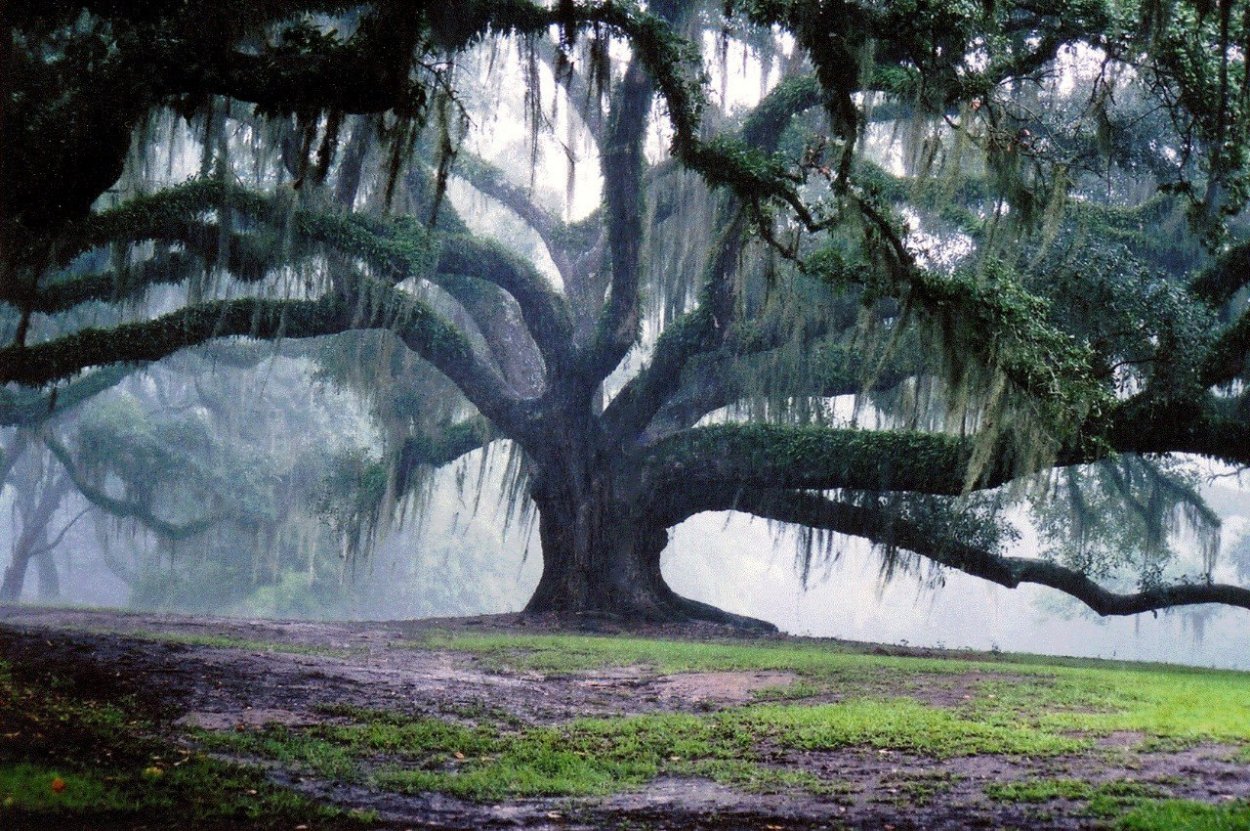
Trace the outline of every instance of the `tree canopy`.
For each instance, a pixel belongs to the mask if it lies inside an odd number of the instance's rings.
[[[385,436],[381,461],[338,506],[353,548],[435,467],[502,439],[516,447],[514,493],[537,511],[544,570],[528,611],[759,624],[673,594],[659,571],[668,529],[702,511],[736,510],[805,529],[804,568],[839,534],[878,545],[888,570],[923,560],[1007,586],[1037,582],[1074,596],[1100,614],[1129,614],[1203,602],[1250,607],[1250,589],[1216,580],[1218,522],[1173,454],[1198,454],[1238,468],[1250,463],[1247,199],[1250,195],[1250,5],[1153,0],[653,2],[220,2],[57,1],[4,6],[0,182],[2,423],[33,429],[150,363],[223,338],[267,342],[276,350],[317,337],[325,376],[364,392]],[[179,535],[165,493],[127,502],[80,474],[91,443],[68,449],[44,429],[46,445],[94,503]],[[1041,557],[1013,556],[1012,510],[1027,501],[1045,543]],[[1171,543],[1188,528],[1204,556],[1195,574],[1176,563]],[[96,458],[96,468],[140,485],[125,459]]]

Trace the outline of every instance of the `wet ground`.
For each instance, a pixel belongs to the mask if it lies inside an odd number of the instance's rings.
[[[468,653],[412,647],[430,628],[536,633],[544,627],[506,616],[446,621],[335,624],[236,620],[0,606],[0,657],[14,667],[92,680],[132,695],[157,714],[171,741],[188,743],[190,729],[247,730],[268,724],[307,725],[328,718],[327,712],[343,706],[447,717],[466,712],[498,712],[528,724],[556,723],[574,718],[670,711],[700,712],[748,703],[759,690],[785,688],[796,677],[779,671],[660,674],[638,667],[557,674],[499,670]],[[1232,746],[1208,743],[1167,751],[1141,750],[1142,736],[1125,733],[1103,737],[1092,753],[1045,758],[989,755],[937,760],[895,751],[852,749],[818,752],[778,751],[769,764],[839,780],[847,785],[836,794],[751,794],[698,778],[660,778],[639,790],[602,798],[525,799],[484,805],[437,794],[405,795],[327,781],[273,765],[273,778],[302,792],[344,806],[376,810],[384,828],[681,829],[788,829],[811,828],[904,829],[1016,828],[1062,829],[1103,827],[1063,799],[1040,806],[993,801],[983,791],[989,783],[1059,777],[1094,782],[1128,779],[1153,785],[1168,796],[1215,803],[1250,798],[1250,767]],[[933,689],[884,690],[942,705],[956,703],[985,677],[968,675]],[[652,634],[697,636],[724,632],[659,629]],[[1009,666],[999,677],[1011,681]]]

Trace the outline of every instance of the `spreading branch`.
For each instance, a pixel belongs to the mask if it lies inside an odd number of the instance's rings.
[[[447,426],[435,433],[425,433],[407,438],[399,451],[394,470],[397,492],[404,493],[415,479],[416,471],[422,467],[441,467],[489,444],[503,435],[486,419],[478,417]]]
[[[88,328],[51,341],[30,346],[11,345],[0,349],[0,381],[36,386],[67,377],[86,367],[157,360],[189,346],[224,337],[243,336],[266,340],[316,337],[354,330],[387,329],[395,331],[408,347],[439,369],[492,421],[516,423],[522,420],[522,401],[506,392],[509,387],[499,373],[478,359],[466,337],[424,303],[381,282],[359,279],[360,288],[350,296],[334,294],[310,301],[248,299],[210,302],[188,307],[148,321],[125,324],[108,329]]]
[[[705,510],[739,510],[768,519],[799,524],[866,539],[875,544],[911,551],[936,563],[1011,589],[1028,582],[1053,588],[1078,599],[1100,615],[1129,615],[1188,605],[1216,603],[1250,609],[1250,589],[1234,585],[1207,583],[1181,583],[1149,587],[1134,593],[1118,593],[1101,586],[1081,572],[1049,561],[1005,556],[935,534],[932,528],[922,528],[888,511],[855,505],[809,493],[786,493],[749,489],[736,493],[723,493],[705,500]]]
[[[712,484],[730,486],[897,491],[953,495],[964,492],[974,445],[973,440],[946,434],[903,431],[886,431],[769,425],[719,425],[687,429],[650,447],[643,455],[644,462],[653,472],[657,487],[678,488]],[[997,468],[986,473],[984,486],[1002,483],[1013,474],[1009,470]]]
[[[117,518],[136,521],[169,540],[184,540],[198,536],[226,518],[224,514],[215,513],[184,523],[172,522],[156,515],[146,506],[137,502],[116,498],[94,485],[75,463],[68,449],[54,436],[48,434],[43,437],[44,443],[57,459],[76,488],[89,502]]]

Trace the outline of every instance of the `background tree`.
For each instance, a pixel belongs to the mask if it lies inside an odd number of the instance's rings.
[[[1124,454],[1194,453],[1246,464],[1244,245],[1236,240],[1245,196],[1243,19],[1232,4],[1114,5],[1085,0],[1032,3],[827,2],[697,4],[481,3],[459,5],[270,3],[187,9],[178,4],[70,3],[6,8],[11,45],[4,56],[3,298],[12,308],[12,345],[0,350],[0,380],[50,385],[92,366],[159,359],[186,347],[231,335],[282,341],[377,330],[338,342],[326,364],[343,382],[370,385],[376,414],[388,414],[387,483],[361,504],[365,529],[418,481],[419,472],[504,436],[520,450],[515,486],[536,508],[545,570],[527,610],[752,623],[672,593],[659,572],[668,528],[701,511],[730,509],[875,542],[895,564],[903,551],[1009,586],[1035,581],[1071,594],[1105,615],[1205,602],[1250,606],[1250,591],[1199,575],[1173,581],[1162,567],[1168,515],[1210,526],[1189,485],[1167,470],[1139,463],[1153,485],[1145,502]],[[1013,482],[1051,482],[1049,471],[1100,462],[1114,497],[1140,505],[1144,532],[1122,537],[1110,566],[1089,547],[1036,560],[1009,556],[1003,506],[1021,491],[968,496]],[[520,97],[529,114],[530,188],[472,152],[473,130],[490,116],[466,77],[500,45],[517,45]],[[587,217],[569,222],[533,188],[541,148],[559,125],[571,160],[584,143],[602,171],[602,205]],[[522,252],[488,241],[446,195],[457,180],[508,209],[524,229]],[[707,95],[732,46],[755,56],[764,93],[744,113],[716,107]],[[419,372],[396,352],[416,354],[464,396],[432,408],[427,396],[378,379]],[[43,324],[89,303],[101,322],[58,337]],[[1093,581],[1116,566],[1133,573],[1137,589],[1121,593]],[[194,154],[199,176],[158,188],[153,171],[182,170]],[[652,129],[666,133],[668,153],[647,152]],[[841,395],[860,399],[853,421],[834,405]]]

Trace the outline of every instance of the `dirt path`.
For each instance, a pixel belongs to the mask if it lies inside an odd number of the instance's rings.
[[[514,627],[512,618],[430,622],[335,624],[228,620],[11,607],[0,609],[0,660],[55,675],[88,676],[136,697],[155,710],[174,741],[188,743],[187,728],[243,731],[274,723],[301,726],[325,721],[344,706],[447,718],[490,711],[527,724],[555,724],[575,718],[662,712],[702,712],[748,703],[759,690],[785,688],[796,676],[780,671],[689,673],[665,676],[637,667],[559,674],[494,670],[474,655],[411,646],[429,628],[452,626],[473,631]],[[987,783],[1062,778],[1096,782],[1126,779],[1148,783],[1166,795],[1213,802],[1250,798],[1250,765],[1233,760],[1237,749],[1212,743],[1166,752],[1137,751],[1137,735],[1105,737],[1095,753],[1035,759],[1017,756],[975,756],[940,761],[895,751],[851,749],[820,752],[778,751],[770,762],[781,769],[837,778],[847,787],[828,795],[749,793],[701,779],[664,777],[638,790],[604,798],[527,799],[484,805],[437,794],[404,795],[333,782],[274,766],[272,777],[298,790],[341,805],[377,810],[385,828],[523,828],[786,829],[808,828],[919,829],[999,828],[1066,829],[1100,826],[1064,800],[1044,806],[994,801],[984,794]],[[937,689],[896,691],[942,705],[967,697],[958,683]]]

